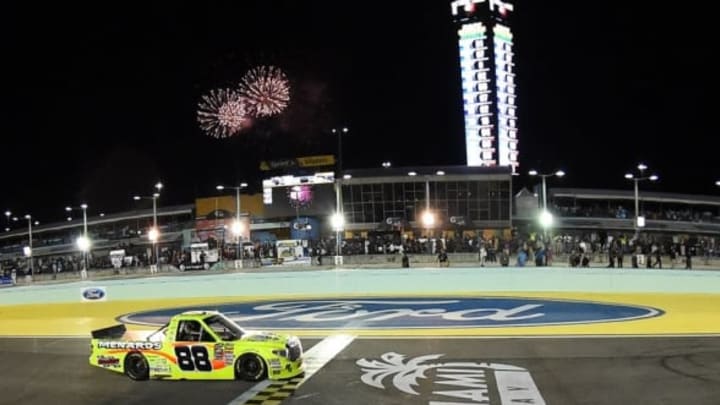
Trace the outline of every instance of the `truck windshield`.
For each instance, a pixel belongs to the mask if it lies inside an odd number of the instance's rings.
[[[223,315],[213,315],[204,320],[207,326],[211,328],[223,341],[232,341],[240,339],[245,332],[245,331],[234,322]]]

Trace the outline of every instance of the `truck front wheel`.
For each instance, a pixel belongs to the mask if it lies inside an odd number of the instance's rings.
[[[248,381],[258,381],[267,377],[267,369],[264,360],[256,354],[252,353],[247,353],[239,357],[235,366],[236,374],[238,378]]]

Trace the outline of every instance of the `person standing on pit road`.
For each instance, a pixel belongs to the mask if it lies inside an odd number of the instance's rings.
[[[486,261],[487,253],[486,247],[484,241],[481,241],[479,245],[479,250],[478,254],[481,267],[484,267]]]
[[[317,262],[318,266],[322,266],[322,248],[319,244],[316,248]]]
[[[407,255],[407,253],[403,251],[402,256],[402,267],[404,268],[408,268],[410,267],[409,262],[409,258]]]
[[[447,254],[444,249],[440,249],[438,255],[438,259],[437,257],[439,267],[449,267],[449,260]]]
[[[618,238],[616,246],[616,251],[617,267],[622,269],[623,265],[624,247],[620,240]]]
[[[615,266],[615,257],[616,251],[615,253],[614,243],[610,242],[607,249],[608,253],[608,259],[609,263],[607,267],[608,268],[614,268]]]
[[[661,251],[662,253],[661,247],[654,243],[653,243],[651,248],[655,261],[652,266],[653,268],[658,267],[658,268],[662,268],[662,260]]]

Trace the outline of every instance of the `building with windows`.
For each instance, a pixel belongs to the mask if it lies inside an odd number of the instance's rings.
[[[422,234],[459,230],[509,229],[511,225],[511,204],[512,176],[509,168],[489,168],[455,166],[447,167],[393,168],[354,170],[346,171],[341,182],[343,213],[345,217],[347,231],[374,230],[390,226],[399,227],[406,231]],[[433,223],[429,225],[422,219],[426,213],[431,214]]]

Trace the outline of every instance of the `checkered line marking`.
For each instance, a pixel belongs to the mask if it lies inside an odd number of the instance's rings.
[[[281,404],[283,400],[294,394],[294,393],[304,380],[304,377],[298,377],[287,380],[274,382],[266,388],[250,399],[246,401],[246,404],[251,405],[277,405]]]
[[[311,378],[319,370],[352,342],[355,337],[350,335],[341,334],[328,336],[308,350],[303,357],[303,363],[305,367],[304,375],[288,380],[281,381],[263,380],[229,403],[228,405],[258,404],[267,405],[279,405],[296,391],[298,387]]]

